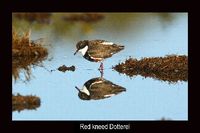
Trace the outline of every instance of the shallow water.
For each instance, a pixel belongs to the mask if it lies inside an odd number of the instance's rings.
[[[41,106],[35,110],[26,110],[19,112],[12,112],[12,120],[159,120],[164,117],[174,120],[188,120],[188,82],[179,82],[171,84],[155,79],[138,76],[130,78],[111,69],[115,65],[130,57],[140,59],[143,57],[153,57],[164,56],[172,54],[184,55],[188,55],[188,13],[182,13],[126,13],[128,14],[120,13],[108,13],[106,18],[96,23],[88,24],[79,22],[75,23],[60,22],[54,21],[51,25],[31,24],[32,32],[31,39],[36,39],[43,37],[47,38],[49,45],[48,47],[49,51],[48,59],[42,62],[42,66],[36,66],[31,68],[31,80],[24,83],[23,80],[25,80],[23,73],[20,73],[21,80],[13,81],[13,94],[19,93],[22,95],[35,95],[41,98]],[[81,100],[78,96],[78,92],[74,86],[81,88],[86,81],[101,76],[98,68],[100,64],[87,61],[82,57],[80,53],[75,56],[73,54],[77,48],[75,46],[78,41],[87,39],[91,40],[96,39],[102,39],[125,45],[125,49],[109,58],[104,61],[104,78],[127,89],[126,91],[112,97],[100,100],[91,100],[87,101]],[[77,68],[74,72],[68,71],[64,73],[56,70],[51,72],[50,70],[54,70],[64,64],[69,67],[73,65]],[[13,24],[19,28],[23,26],[31,26],[26,22],[21,22],[17,20]]]

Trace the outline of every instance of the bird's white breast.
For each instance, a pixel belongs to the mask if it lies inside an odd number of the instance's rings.
[[[87,44],[85,47],[79,50],[79,53],[80,51],[83,56],[84,56],[88,49],[88,48]]]

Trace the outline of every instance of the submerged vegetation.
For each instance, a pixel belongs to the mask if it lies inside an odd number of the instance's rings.
[[[123,73],[131,77],[135,75],[140,75],[146,77],[150,77],[161,80],[166,81],[172,82],[183,81],[187,81],[188,79],[188,57],[184,55],[180,56],[175,55],[171,55],[171,56],[162,57],[144,58],[140,60],[135,59],[131,58],[127,59],[124,63],[120,63],[112,68],[114,69],[120,73]]]
[[[39,97],[30,95],[26,96],[23,96],[19,94],[15,95],[12,95],[12,111],[17,111],[19,112],[25,109],[26,109],[30,110],[35,109],[41,106],[40,105],[41,102]]]
[[[58,70],[63,72],[68,71],[75,71],[75,66],[71,65],[73,66],[68,67],[64,65],[63,65],[59,67]]]

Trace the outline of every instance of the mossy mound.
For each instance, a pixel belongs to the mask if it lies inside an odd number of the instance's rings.
[[[131,58],[127,59],[124,63],[120,63],[112,68],[114,69],[120,73],[123,73],[131,77],[135,75],[140,75],[146,77],[150,77],[155,78],[161,80],[172,82],[183,81],[187,81],[188,79],[188,57],[184,55],[179,55],[181,56],[176,55],[172,55],[170,56],[162,57],[144,58],[140,60],[135,59]]]

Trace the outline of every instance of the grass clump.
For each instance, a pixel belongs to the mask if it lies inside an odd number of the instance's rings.
[[[40,105],[41,102],[39,97],[30,95],[26,96],[23,96],[19,94],[15,95],[12,95],[12,111],[17,111],[19,112],[25,109],[32,110],[37,108],[41,106]]]
[[[162,57],[144,58],[140,60],[135,59],[131,58],[127,59],[124,63],[120,63],[112,68],[114,69],[120,73],[123,73],[131,77],[135,75],[140,75],[146,77],[150,77],[161,80],[166,81],[172,82],[183,81],[187,81],[188,79],[188,57],[184,55],[179,55],[181,56],[175,55],[169,55],[171,56]]]
[[[24,70],[25,77],[27,81],[30,80],[31,74],[31,67],[39,64],[44,60],[45,60],[48,54],[47,48],[45,48],[42,46],[44,42],[42,41],[43,39],[41,38],[37,40],[33,41],[34,40],[30,40],[30,36],[31,32],[30,29],[28,32],[24,32],[20,34],[13,30],[12,35],[12,74],[15,80],[19,78],[19,74],[21,70]]]
[[[28,32],[24,32],[21,34],[17,33],[14,29],[12,32],[12,56],[14,57],[33,56],[40,56],[47,55],[48,53],[47,49],[42,46],[43,45],[42,42],[36,44],[35,41],[31,40],[30,41],[31,30],[27,31]]]

